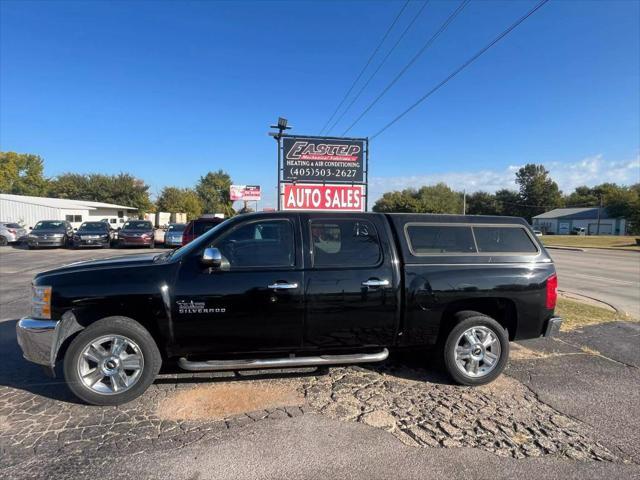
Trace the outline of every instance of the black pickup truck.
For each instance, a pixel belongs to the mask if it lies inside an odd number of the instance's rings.
[[[557,281],[553,262],[524,220],[518,218],[413,214],[277,213],[246,214],[227,220],[184,247],[164,254],[133,255],[76,263],[38,274],[33,281],[32,315],[17,323],[18,341],[27,360],[43,365],[52,373],[60,360],[69,388],[85,402],[102,405],[121,404],[139,396],[152,383],[163,362],[174,362],[187,371],[257,369],[378,362],[387,358],[390,349],[439,347],[445,368],[455,382],[467,385],[485,384],[500,375],[508,359],[509,341],[553,335],[562,321],[554,315]]]

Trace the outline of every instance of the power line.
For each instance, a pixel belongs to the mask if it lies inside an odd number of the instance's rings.
[[[383,90],[342,134],[343,136],[351,130],[371,109],[387,92],[404,74],[433,43],[448,27],[462,10],[467,6],[470,0],[463,0],[457,8],[449,16],[441,26],[427,41],[408,63],[403,68],[396,76]]]
[[[327,135],[335,127],[358,99],[369,84],[384,65],[390,56],[400,43],[416,21],[430,1],[431,0],[426,0],[417,12],[401,34],[394,45],[390,49],[376,69],[370,76],[350,102],[339,117],[327,131]]]
[[[491,42],[479,51],[465,62],[442,81],[387,124],[380,130],[369,138],[374,139],[403,117],[426,99],[476,60],[501,40],[549,1],[550,0],[541,0],[536,6],[506,29]]]
[[[385,41],[402,14],[410,2],[410,0],[406,0],[406,1],[387,30],[383,37],[358,75],[345,95],[337,107],[320,132],[320,136],[323,133],[336,114],[342,106],[365,71]]]

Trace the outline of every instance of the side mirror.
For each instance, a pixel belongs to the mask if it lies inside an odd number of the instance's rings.
[[[214,269],[219,269],[222,264],[222,256],[220,251],[216,248],[205,248],[202,254],[201,259],[201,264],[206,267]]]

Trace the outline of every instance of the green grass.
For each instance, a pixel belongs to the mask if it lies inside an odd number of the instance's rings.
[[[558,300],[555,312],[563,319],[561,330],[566,331],[574,330],[586,326],[616,321],[630,321],[631,319],[621,314],[596,306],[564,298],[558,298]]]
[[[584,248],[612,248],[626,250],[640,251],[640,246],[636,242],[636,238],[640,237],[630,236],[616,236],[608,235],[594,236],[560,235],[544,235],[541,238],[545,246],[562,246]]]

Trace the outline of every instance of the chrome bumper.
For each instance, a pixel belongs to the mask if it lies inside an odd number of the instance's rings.
[[[55,366],[58,352],[64,341],[70,336],[84,328],[78,324],[75,317],[71,311],[67,311],[63,316],[61,320],[54,320],[36,319],[28,317],[24,317],[17,323],[16,327],[17,341],[23,352],[23,357],[27,360],[40,365],[47,367],[52,370]]]
[[[557,336],[561,326],[563,319],[559,317],[552,317],[548,322],[545,330],[544,337],[549,338],[547,337]]]

